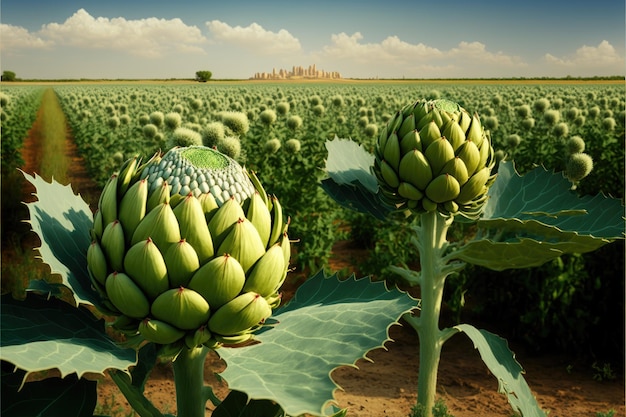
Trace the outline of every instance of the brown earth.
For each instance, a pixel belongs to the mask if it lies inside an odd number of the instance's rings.
[[[398,416],[407,417],[415,403],[418,371],[417,357],[419,349],[416,335],[410,327],[397,325],[390,328],[390,338],[394,340],[385,344],[386,349],[377,349],[367,354],[370,361],[362,359],[357,362],[356,367],[342,366],[331,373],[334,381],[343,388],[335,394],[338,405],[349,409],[348,415],[361,417]],[[614,380],[595,381],[593,369],[566,354],[534,356],[527,354],[522,347],[511,346],[518,360],[526,370],[525,377],[540,405],[552,417],[591,417],[614,410],[616,416],[626,416],[623,369],[618,370]],[[492,416],[511,416],[512,412],[504,396],[497,393],[497,381],[489,372],[467,338],[457,334],[444,346],[439,372],[439,396],[444,399],[450,413],[457,417]],[[155,368],[146,386],[146,394],[162,412],[175,413],[175,397],[171,364],[161,364]],[[124,398],[109,377],[99,377],[99,410],[118,416],[129,416],[129,408]],[[97,197],[95,185],[88,177],[68,129],[67,154],[73,161],[69,175],[75,192],[91,196],[92,202]],[[330,265],[332,270],[351,268],[365,252],[342,242],[335,246]],[[25,143],[23,155],[26,163],[23,169],[29,173],[36,172],[42,156],[38,150],[38,125],[36,121]],[[226,365],[215,355],[209,355],[206,365],[206,382],[212,385],[218,396],[223,398],[228,391],[227,385],[217,380],[214,373],[222,371]],[[4,245],[2,263],[13,262],[6,254]],[[28,198],[32,190],[24,189],[24,198]],[[207,417],[213,408],[209,402],[207,406]],[[35,247],[35,239],[29,242]]]
[[[394,341],[385,343],[386,349],[376,349],[367,355],[370,360],[360,359],[355,367],[343,366],[332,372],[332,379],[343,388],[336,391],[335,398],[338,406],[349,409],[348,416],[363,417],[408,417],[416,400],[418,365],[416,361],[418,350],[417,337],[410,327],[395,325],[390,330],[390,336]],[[623,375],[619,375],[616,380],[599,382],[593,379],[593,374],[585,365],[581,365],[565,355],[531,357],[512,347],[518,360],[526,370],[525,378],[537,399],[540,406],[551,417],[593,417],[613,409],[616,417],[625,415]],[[504,417],[514,415],[504,396],[497,393],[497,381],[489,372],[469,340],[459,335],[449,340],[444,347],[439,370],[438,395],[444,400],[449,412],[456,417]],[[175,413],[175,396],[171,364],[160,364],[154,370],[146,386],[146,396],[163,412]],[[100,378],[99,402],[125,416],[129,409],[125,400],[109,378]],[[228,392],[227,385],[215,378],[214,373],[225,369],[225,364],[215,354],[209,354],[205,369],[205,381],[212,386],[216,394],[222,399]],[[214,407],[208,402],[206,415],[210,416]]]

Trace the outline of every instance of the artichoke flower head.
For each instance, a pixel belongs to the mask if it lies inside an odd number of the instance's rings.
[[[145,340],[177,349],[192,348],[202,345],[212,348],[246,342],[252,338],[252,332],[262,325],[280,303],[279,289],[286,276],[290,255],[290,245],[281,205],[276,197],[268,195],[255,175],[241,167],[236,161],[212,148],[194,146],[173,148],[163,155],[156,155],[144,164],[137,158],[130,159],[106,183],[101,195],[91,231],[92,242],[87,253],[88,268],[93,285],[100,295],[108,313],[118,317],[113,326],[139,344]]]
[[[379,183],[381,198],[385,203],[402,211],[410,210],[414,214],[437,211],[446,216],[459,215],[472,220],[479,218],[487,198],[487,190],[496,177],[491,171],[496,163],[489,133],[483,127],[477,114],[472,115],[458,104],[446,99],[420,100],[404,107],[391,118],[381,132],[376,145],[373,171]]]

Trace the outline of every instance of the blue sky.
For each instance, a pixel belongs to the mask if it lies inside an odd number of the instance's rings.
[[[197,70],[211,70],[214,78],[249,78],[256,72],[270,72],[274,69],[315,64],[318,69],[340,72],[345,78],[450,78],[600,76],[625,74],[625,4],[623,0],[564,1],[532,0],[517,2],[486,0],[437,2],[420,0],[366,1],[341,0],[291,1],[134,0],[3,0],[0,6],[0,69],[13,71],[21,78],[192,78]]]

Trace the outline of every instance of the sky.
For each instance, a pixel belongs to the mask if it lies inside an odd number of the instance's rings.
[[[340,72],[344,78],[446,78],[581,77],[625,75],[625,0],[527,0],[523,1],[469,0],[426,1],[422,0],[291,0],[178,0],[2,0],[0,7],[0,69],[12,71],[21,79],[152,79],[193,78],[198,70],[210,70],[214,79],[248,79],[258,72],[315,64],[318,69]]]

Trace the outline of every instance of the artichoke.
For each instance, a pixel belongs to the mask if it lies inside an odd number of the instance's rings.
[[[492,170],[496,162],[489,133],[483,127],[477,114],[472,115],[458,104],[448,99],[420,100],[404,107],[390,119],[380,133],[375,150],[375,161],[373,170],[380,187],[380,195],[383,202],[399,210],[419,214],[436,210],[445,215],[461,215],[470,219],[478,218],[486,201],[488,189],[496,177]]]
[[[91,231],[92,242],[87,253],[88,270],[94,286],[101,296],[108,313],[118,316],[113,326],[138,343],[147,341],[179,348],[193,348],[200,345],[216,348],[224,344],[237,344],[250,340],[255,329],[262,325],[280,303],[279,289],[286,277],[290,256],[290,246],[285,219],[278,198],[267,194],[255,175],[241,167],[236,161],[214,149],[200,146],[174,148],[163,155],[156,155],[144,164],[137,158],[130,159],[107,182],[101,195]]]

